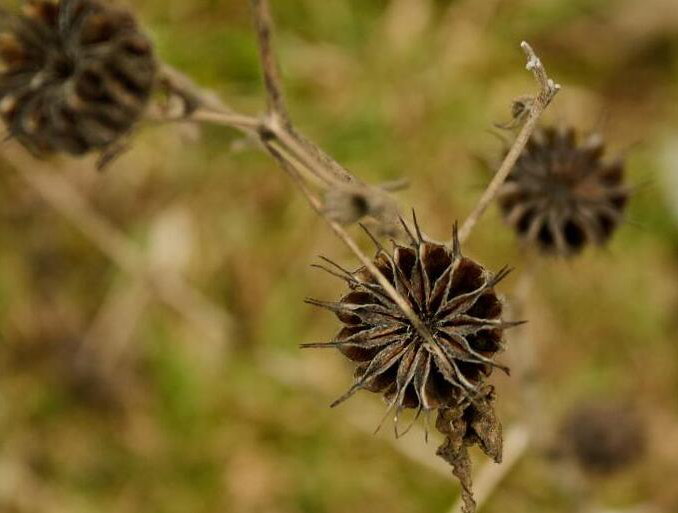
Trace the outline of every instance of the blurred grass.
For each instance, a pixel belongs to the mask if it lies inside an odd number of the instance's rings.
[[[451,480],[405,458],[384,441],[355,429],[346,412],[360,413],[361,405],[379,405],[376,398],[359,398],[356,406],[329,410],[326,405],[349,384],[350,371],[338,355],[299,352],[300,342],[328,339],[337,327],[331,318],[304,305],[303,297],[336,298],[341,284],[308,266],[321,253],[351,268],[356,262],[316,219],[273,163],[225,129],[163,126],[143,129],[132,150],[103,175],[94,174],[89,161],[55,163],[100,213],[142,247],[150,247],[154,222],[177,206],[189,212],[192,239],[186,273],[192,283],[236,319],[228,351],[207,342],[194,327],[156,303],[146,309],[111,373],[103,375],[82,364],[81,342],[108,295],[132,283],[68,222],[58,216],[3,163],[0,181],[0,510],[9,512],[300,513],[446,511],[458,492]],[[642,407],[652,434],[650,454],[641,466],[608,482],[589,483],[594,500],[620,506],[655,500],[666,511],[676,511],[678,496],[666,479],[678,472],[678,321],[678,228],[662,176],[678,172],[678,163],[661,160],[663,148],[678,145],[678,18],[670,0],[487,0],[274,0],[279,46],[291,109],[300,128],[367,181],[378,183],[406,176],[413,184],[402,196],[404,205],[413,205],[432,236],[442,239],[469,211],[489,177],[479,162],[497,163],[503,145],[490,132],[493,123],[505,121],[511,99],[534,89],[517,43],[528,38],[564,89],[548,114],[549,121],[604,132],[613,153],[626,154],[630,181],[640,185],[625,224],[607,250],[592,250],[573,262],[541,261],[528,318],[537,335],[544,406],[556,416],[579,398],[600,394],[630,398]],[[156,40],[159,55],[246,112],[256,112],[263,106],[256,49],[244,0],[139,0],[134,7]],[[534,453],[520,464],[492,498],[486,512],[572,512],[579,506],[554,469]],[[492,269],[510,263],[518,275],[533,263],[491,210],[468,243],[468,251]],[[519,415],[515,382],[498,377],[500,404],[506,425]],[[94,351],[107,355],[106,333],[94,345]],[[515,276],[502,289],[510,295]]]

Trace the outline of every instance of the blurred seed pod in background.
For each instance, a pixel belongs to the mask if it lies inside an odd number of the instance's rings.
[[[606,475],[626,468],[640,460],[646,450],[646,433],[641,417],[632,405],[619,402],[597,400],[576,404],[563,419],[560,428],[560,443],[566,455],[570,455],[585,472],[600,475]]]
[[[561,129],[547,127],[536,130],[498,194],[498,203],[505,220],[513,227],[521,239],[537,247],[544,252],[561,256],[570,256],[579,253],[588,245],[604,245],[621,222],[631,192],[624,182],[624,170],[622,160],[603,161],[604,145],[600,136],[592,135],[579,143],[574,128]]]
[[[0,9],[0,57],[5,65],[0,77],[0,115],[6,124],[9,134],[36,155],[41,156],[56,152],[81,155],[93,150],[105,150],[120,140],[143,114],[153,89],[157,68],[150,41],[139,29],[131,14],[97,0],[27,0],[21,15],[14,15]]]

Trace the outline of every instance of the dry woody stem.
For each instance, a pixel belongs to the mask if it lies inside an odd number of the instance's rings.
[[[263,70],[264,81],[267,94],[268,106],[268,114],[273,117],[278,116],[285,122],[287,122],[287,111],[284,100],[282,82],[280,76],[280,69],[272,47],[272,36],[273,25],[269,5],[266,0],[251,0],[251,4],[256,32],[259,44],[260,59]]]
[[[232,111],[222,103],[215,105],[214,99],[201,90],[178,72],[169,68],[164,68],[166,79],[171,82],[171,87],[179,94],[192,97],[198,107],[188,118],[189,120],[212,123],[237,129],[251,136],[256,135],[264,149],[269,152],[288,174],[313,208],[367,268],[426,340],[431,341],[431,335],[416,314],[350,236],[341,224],[328,217],[322,201],[309,186],[308,182],[325,184],[336,187],[346,187],[347,182],[361,185],[361,181],[317,147],[296,133],[289,120],[284,104],[277,63],[272,53],[271,38],[272,33],[270,13],[265,0],[252,0],[253,10],[261,51],[263,72],[272,115],[261,119]],[[500,186],[508,175],[536,126],[541,115],[561,87],[547,77],[543,66],[529,45],[523,41],[521,46],[528,56],[527,69],[533,72],[541,89],[534,101],[529,117],[496,175],[459,231],[459,238],[462,243],[470,234],[475,225],[494,199]]]
[[[321,201],[307,187],[302,186],[301,175],[304,167],[320,178],[335,182],[337,169],[333,160],[306,140],[298,137],[292,128],[284,104],[279,69],[272,47],[272,21],[267,0],[252,0],[251,2],[260,49],[261,61],[268,99],[269,115],[260,132],[264,143],[281,164],[292,174],[297,173],[295,182],[316,212],[324,218],[334,232],[348,247],[366,267],[426,340],[431,342],[433,338],[417,315],[373,263],[371,259],[363,253],[343,227],[327,217]],[[298,157],[299,161],[284,158],[284,153],[275,152],[276,142]],[[346,181],[359,182],[350,173],[337,164]],[[273,144],[265,139],[272,135],[275,141]]]
[[[461,242],[467,240],[478,221],[497,196],[500,188],[510,173],[537,125],[542,114],[560,89],[560,86],[547,76],[546,71],[541,61],[527,42],[522,42],[521,46],[528,58],[526,69],[532,72],[540,88],[539,92],[531,103],[529,115],[520,132],[493,179],[483,194],[472,212],[465,221],[460,229],[459,236]]]
[[[434,359],[443,361],[447,358],[426,323],[371,258],[364,253],[346,230],[344,226],[357,222],[367,215],[377,219],[382,226],[397,226],[397,232],[390,232],[393,237],[414,233],[409,224],[402,220],[398,206],[386,189],[366,184],[295,130],[285,104],[279,65],[274,53],[272,20],[268,0],[250,0],[259,47],[262,72],[267,99],[267,113],[259,118],[236,112],[197,87],[184,76],[170,68],[160,68],[167,92],[183,99],[187,111],[176,119],[209,123],[235,128],[257,141],[260,147],[274,158],[320,217],[324,219],[334,233],[354,254],[381,289],[408,321]],[[498,463],[501,459],[501,427],[493,410],[494,393],[490,386],[480,394],[469,393],[466,399],[473,407],[466,411],[454,408],[442,408],[439,413],[438,428],[446,437],[446,442],[437,453],[452,465],[454,473],[462,483],[463,510],[470,513],[475,507],[471,489],[470,462],[467,447],[476,443]],[[514,166],[543,113],[561,87],[549,79],[541,62],[529,45],[523,41],[521,45],[528,58],[527,69],[533,73],[540,89],[536,97],[529,102],[529,112],[522,128],[496,175],[459,231],[448,244],[449,250],[457,251],[461,243],[468,238],[478,221],[496,197],[501,186]],[[511,465],[511,461],[502,470],[482,481],[485,488],[492,488]],[[422,237],[415,220],[416,231],[420,244],[427,244]]]
[[[127,12],[110,9],[96,0],[77,16],[70,3],[36,0],[37,7],[16,20],[13,36],[20,47],[32,48],[34,27],[48,26],[55,42],[79,40],[78,55],[62,52],[69,66],[71,57],[86,62],[101,53],[98,44],[106,42],[104,63],[124,63],[124,76],[125,91],[110,85],[106,102],[97,96],[108,75],[98,75],[93,67],[88,73],[68,72],[56,83],[39,91],[45,100],[58,95],[62,109],[50,109],[43,125],[26,122],[44,119],[24,115],[33,104],[25,101],[41,74],[32,77],[36,63],[7,51],[0,53],[10,70],[1,77],[10,85],[20,76],[18,96],[9,87],[2,98],[2,115],[14,138],[38,155],[59,151],[79,155],[98,149],[102,166],[114,159],[125,145],[133,127],[145,115],[145,121],[162,122],[184,121],[208,123],[235,128],[254,141],[278,163],[320,217],[361,262],[361,268],[353,273],[326,259],[337,269],[327,271],[346,280],[350,290],[339,302],[307,301],[335,312],[345,327],[333,342],[305,346],[354,348],[343,353],[357,363],[354,385],[333,406],[339,404],[361,388],[385,394],[390,410],[395,406],[395,431],[398,438],[398,413],[404,408],[418,408],[418,413],[437,411],[436,429],[446,437],[436,453],[450,464],[462,487],[461,508],[465,513],[476,511],[472,489],[470,447],[477,446],[498,464],[502,458],[503,431],[494,407],[495,388],[485,380],[496,367],[508,373],[508,368],[492,360],[504,347],[503,331],[522,323],[502,321],[503,304],[493,289],[509,272],[506,267],[494,274],[462,254],[461,246],[499,192],[532,135],[541,116],[561,87],[546,75],[543,64],[525,41],[521,45],[540,90],[537,95],[514,107],[514,120],[524,123],[501,166],[459,231],[455,222],[452,240],[444,245],[425,238],[413,214],[412,225],[403,219],[391,185],[374,186],[361,180],[295,129],[286,106],[280,67],[274,51],[273,21],[268,0],[250,0],[266,97],[266,113],[259,118],[232,110],[214,95],[197,87],[188,77],[156,60],[150,43]],[[218,335],[227,331],[229,319],[178,277],[163,278],[151,270],[143,254],[116,230],[94,214],[66,181],[39,170],[20,170],[22,178],[99,246],[104,253],[151,291],[188,318]],[[374,259],[364,253],[345,228],[359,222],[378,248]],[[105,103],[114,107],[87,121],[87,111],[72,110],[74,99],[98,109]],[[489,473],[483,482],[487,496],[507,469]],[[123,38],[113,38],[97,24],[103,15]],[[388,255],[377,238],[387,235],[393,239],[393,255]],[[166,95],[164,100],[150,101],[154,92]],[[372,222],[377,228],[376,236],[365,226]],[[526,445],[525,436],[516,443],[518,449]],[[396,241],[409,236],[408,246]],[[41,43],[38,48],[44,52],[49,45]],[[518,459],[522,450],[517,450],[511,459]]]

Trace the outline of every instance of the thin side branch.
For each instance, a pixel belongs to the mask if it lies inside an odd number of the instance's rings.
[[[253,133],[261,128],[261,120],[250,116],[229,112],[223,112],[201,108],[199,108],[191,115],[191,120],[201,122],[216,124],[224,126],[229,126],[247,132]]]
[[[298,134],[290,122],[284,102],[279,70],[272,46],[272,21],[267,0],[250,0],[259,42],[261,63],[268,100],[268,115],[260,120],[222,108],[212,102],[205,105],[201,104],[187,119],[215,123],[236,128],[249,135],[257,135],[262,146],[280,165],[293,181],[319,216],[323,218],[332,230],[348,247],[374,277],[419,333],[433,352],[440,351],[431,334],[417,314],[373,263],[371,259],[363,253],[341,224],[329,216],[320,197],[309,186],[310,182],[325,190],[341,190],[345,188],[365,187],[366,193],[370,194],[369,188],[316,146]],[[541,89],[536,99],[528,120],[496,176],[460,231],[460,239],[465,239],[495,196],[499,187],[510,171],[536,125],[538,119],[560,87],[548,79],[541,63],[527,43],[522,46],[528,56],[528,69],[533,72]],[[185,84],[194,98],[200,100],[199,89],[191,84]],[[391,212],[398,212],[396,207]]]
[[[472,212],[465,221],[459,231],[459,238],[462,243],[468,238],[477,223],[496,197],[500,188],[508,176],[534,131],[541,116],[547,107],[558,92],[561,86],[549,78],[542,63],[529,44],[523,41],[520,46],[526,54],[528,59],[526,69],[532,72],[539,86],[540,90],[532,103],[528,117],[520,132],[493,179],[483,194]]]
[[[232,110],[226,106],[216,94],[206,91],[198,86],[186,75],[182,72],[162,62],[159,71],[159,84],[164,90],[177,95],[183,100],[190,111],[199,107],[212,110],[224,112],[229,112]]]
[[[316,212],[329,226],[332,230],[347,246],[368,270],[379,283],[388,295],[407,317],[415,328],[428,344],[436,345],[430,332],[405,299],[398,293],[394,287],[374,264],[370,258],[362,252],[357,244],[340,224],[327,217],[322,202],[305,184],[298,170],[303,164],[290,155],[285,153],[285,149],[277,148],[269,143],[269,151],[293,180],[308,202]]]
[[[272,43],[273,31],[273,27],[269,4],[267,0],[250,0],[256,33],[258,39],[260,54],[260,58],[263,74],[264,82],[267,94],[268,108],[268,115],[271,117],[278,117],[283,123],[288,124],[288,120],[287,109],[284,100],[282,82],[280,76],[280,69],[274,51]]]
[[[351,173],[313,143],[296,132],[291,123],[284,99],[284,89],[281,78],[280,69],[273,46],[273,24],[268,0],[250,0],[259,47],[261,65],[267,97],[268,110],[266,119],[263,126],[265,130],[264,135],[273,136],[280,140],[310,168],[315,171],[320,179],[341,184],[345,182],[359,182]]]
[[[264,143],[270,140],[278,142],[284,146],[305,164],[303,173],[307,179],[324,188],[359,181],[320,149],[295,132],[289,123],[280,123],[280,116],[270,116],[264,119],[237,112],[222,101],[213,93],[198,86],[187,76],[165,63],[161,67],[161,83],[167,92],[181,99],[184,103],[183,108],[178,113],[165,112],[160,109],[150,117],[151,121],[160,122],[174,122],[179,121],[207,123],[236,129],[257,142],[263,150],[270,152],[270,148]],[[266,26],[267,22],[264,18],[256,24]],[[328,173],[327,169],[333,170]]]

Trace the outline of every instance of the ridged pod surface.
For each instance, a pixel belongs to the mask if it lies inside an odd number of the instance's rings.
[[[630,192],[628,187],[624,185],[624,170],[622,160],[603,161],[604,145],[600,136],[592,135],[579,143],[574,128],[539,128],[532,136],[500,191],[498,197],[498,203],[505,219],[514,229],[520,238],[547,253],[568,256],[580,253],[588,244],[601,245],[606,243],[622,220]]]
[[[145,110],[154,85],[157,67],[149,39],[140,32],[132,15],[103,1],[91,0],[30,0],[25,3],[22,14],[12,14],[0,9],[0,57],[5,64],[0,76],[0,114],[10,134],[35,154],[41,156],[56,152],[81,155],[93,150],[104,150],[125,135]]]
[[[417,315],[429,336],[422,335],[366,268],[351,272],[326,259],[331,267],[320,267],[347,282],[349,290],[338,302],[308,301],[333,312],[344,325],[331,342],[303,345],[312,348],[335,348],[356,364],[353,386],[332,405],[337,405],[362,389],[383,395],[390,411],[395,409],[396,433],[398,437],[398,415],[405,407],[429,414],[433,409],[439,413],[435,427],[447,437],[438,454],[451,463],[464,488],[467,511],[472,511],[470,468],[467,447],[476,444],[495,460],[501,459],[501,426],[494,413],[494,388],[486,382],[495,367],[509,371],[495,361],[496,355],[504,349],[504,330],[518,324],[501,320],[502,304],[494,288],[508,273],[507,268],[493,274],[462,253],[456,233],[452,247],[426,241],[418,228],[409,245],[395,244],[391,253],[376,242],[378,250],[373,263]]]

